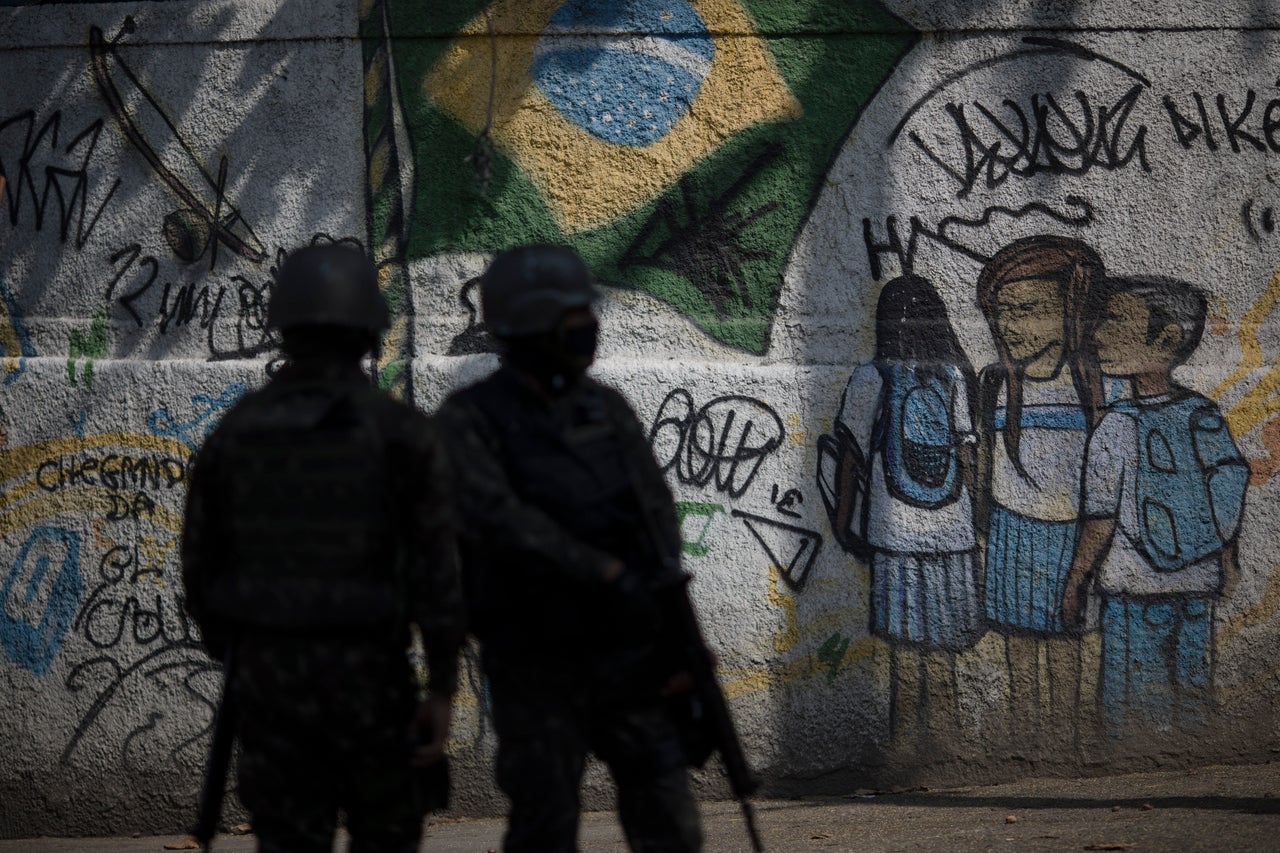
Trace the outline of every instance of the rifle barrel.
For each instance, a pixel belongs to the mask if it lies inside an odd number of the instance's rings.
[[[742,798],[740,802],[747,830],[755,853],[764,853],[764,847],[756,824],[754,810],[749,800]]]

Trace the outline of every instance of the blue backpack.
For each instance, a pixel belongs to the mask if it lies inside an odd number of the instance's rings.
[[[962,486],[956,436],[952,416],[957,377],[950,370],[943,374],[927,373],[908,363],[884,363],[878,365],[883,384],[878,412],[872,431],[871,452],[881,452],[887,488],[895,498],[913,506],[930,509],[943,507],[958,499]]]
[[[1236,537],[1239,529],[1250,472],[1247,463],[1232,439],[1227,424],[1215,402],[1189,391],[1185,396],[1159,406],[1143,407],[1130,400],[1117,403],[1114,410],[1129,414],[1137,423],[1138,450],[1136,492],[1139,541],[1135,541],[1159,573],[1175,572],[1219,552]]]

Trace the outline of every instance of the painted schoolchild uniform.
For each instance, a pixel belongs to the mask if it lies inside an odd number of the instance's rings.
[[[872,550],[871,577],[870,632],[889,641],[957,651],[974,645],[982,631],[974,558],[976,546],[971,496],[962,482],[956,499],[941,506],[916,506],[894,494],[887,483],[884,453],[879,451],[873,436],[884,398],[885,383],[881,370],[873,363],[856,368],[847,385],[837,417],[870,456],[866,540]],[[947,367],[951,387],[950,416],[954,435],[970,435],[972,428],[966,384],[959,368]]]
[[[1186,555],[1190,559],[1157,565],[1147,550],[1152,532],[1144,545],[1143,523],[1158,523],[1166,513],[1159,507],[1183,504],[1174,514],[1191,513],[1214,519],[1225,542],[1234,538],[1248,476],[1247,466],[1232,441],[1217,406],[1207,399],[1182,392],[1128,400],[1107,413],[1089,439],[1085,473],[1085,513],[1091,518],[1116,518],[1116,532],[1098,571],[1097,585],[1103,597],[1101,620],[1103,643],[1101,698],[1108,723],[1118,735],[1129,721],[1184,727],[1202,722],[1211,697],[1213,669],[1212,631],[1215,602],[1222,588],[1223,569],[1221,547],[1199,557],[1206,547]],[[1168,448],[1169,469],[1210,464],[1209,470],[1198,470],[1206,479],[1205,489],[1186,492],[1165,485],[1160,494],[1144,498],[1138,479],[1144,475],[1142,455]],[[1173,406],[1198,408],[1197,421],[1209,430],[1199,447],[1177,447],[1195,440],[1187,435],[1162,442],[1152,438],[1149,416],[1166,411],[1185,422]],[[1219,502],[1214,501],[1206,483],[1214,478]]]
[[[988,622],[1002,633],[1066,634],[1061,614],[1064,584],[1076,550],[1080,512],[1080,488],[1087,436],[1087,418],[1069,370],[1064,367],[1049,379],[1024,378],[1019,450],[1024,474],[1017,469],[1004,444],[1003,433],[1007,425],[1007,389],[1001,384],[990,426],[993,430],[990,496],[991,506],[986,557],[985,609]],[[1108,402],[1120,398],[1124,382],[1107,378],[1105,391]],[[1093,628],[1097,617],[1090,613],[1086,625]]]

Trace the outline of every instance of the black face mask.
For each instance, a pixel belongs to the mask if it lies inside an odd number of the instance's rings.
[[[558,394],[573,385],[593,363],[598,341],[598,323],[592,323],[567,329],[559,328],[550,333],[510,339],[504,359],[508,364],[530,375],[545,389]]]

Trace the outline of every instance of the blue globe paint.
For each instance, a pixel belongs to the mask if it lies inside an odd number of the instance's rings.
[[[643,0],[570,0],[556,9],[535,50],[532,77],[544,96],[570,121],[603,141],[640,148],[665,137],[697,97],[714,58],[715,48],[704,22],[686,0],[671,0],[661,5]]]

